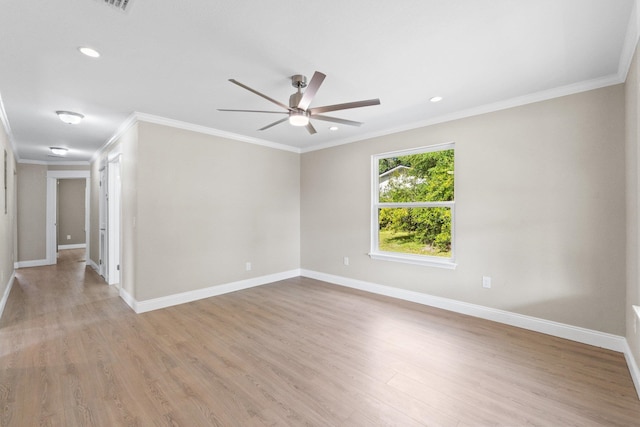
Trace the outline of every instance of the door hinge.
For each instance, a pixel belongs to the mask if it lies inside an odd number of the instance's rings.
[[[120,271],[120,266],[118,263],[117,267],[117,271]]]

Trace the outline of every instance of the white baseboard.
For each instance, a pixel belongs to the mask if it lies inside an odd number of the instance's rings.
[[[96,271],[97,272],[99,272],[99,267],[94,261],[89,258],[87,258],[86,261],[86,265],[90,267]]]
[[[137,303],[135,299],[124,289],[120,287],[119,293],[120,297],[125,301],[125,303],[137,313],[138,313],[137,308]]]
[[[37,267],[41,266],[52,265],[45,259],[41,259],[43,260],[37,260],[21,261],[14,263],[14,268],[19,269],[17,268]]]
[[[278,281],[300,276],[302,272],[298,269],[233,282],[166,296],[142,301],[137,301],[129,294],[125,291],[121,289],[120,294],[127,304],[137,313],[142,313],[194,301],[245,289],[272,283]]]
[[[15,277],[15,270],[11,275],[8,282],[1,300],[0,301],[0,318],[1,318],[7,301],[13,285]]]
[[[298,269],[244,280],[137,302],[125,289],[120,288],[120,297],[137,313],[142,313],[253,287],[259,286],[294,277],[302,276],[364,291],[421,304],[509,325],[623,353],[627,362],[637,392],[640,399],[640,370],[624,337],[520,314],[421,293],[333,275],[302,269]]]
[[[497,322],[583,343],[620,352],[625,352],[626,339],[624,337],[533,317],[506,311],[416,292],[343,277],[303,269],[301,275],[307,277],[343,286],[426,305]]]
[[[86,244],[69,244],[67,245],[58,245],[58,250],[73,249],[81,249],[86,248]]]
[[[640,369],[637,363],[629,346],[627,341],[625,341],[625,347],[624,354],[631,376],[637,393],[640,400]]]

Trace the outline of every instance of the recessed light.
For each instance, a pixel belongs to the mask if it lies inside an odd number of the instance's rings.
[[[337,131],[339,128],[336,126],[332,126],[328,129],[331,131]]]
[[[439,96],[435,96],[431,98],[430,97],[430,102],[435,103],[439,102],[443,100],[443,97]]]
[[[66,111],[56,111],[56,113],[62,122],[69,124],[77,124],[81,122],[84,117],[83,115],[78,113]]]
[[[100,53],[94,49],[87,47],[79,47],[78,50],[83,54],[87,56],[92,58],[96,58],[100,57]]]
[[[52,154],[59,156],[63,156],[67,154],[68,150],[67,148],[59,147],[50,147]]]

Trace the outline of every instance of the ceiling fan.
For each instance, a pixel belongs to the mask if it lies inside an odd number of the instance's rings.
[[[307,130],[311,135],[317,133],[309,119],[314,119],[355,126],[359,126],[363,123],[329,116],[321,114],[327,112],[376,105],[380,104],[380,99],[374,99],[310,108],[312,102],[326,75],[316,71],[307,86],[307,78],[303,75],[295,75],[291,77],[293,87],[298,90],[290,96],[288,106],[264,94],[241,83],[234,79],[229,79],[229,81],[277,105],[283,108],[285,111],[244,110],[226,109],[218,109],[218,111],[265,113],[282,114],[286,114],[289,116],[272,123],[259,129],[260,131],[265,130],[288,120],[291,125],[296,126],[305,126]],[[306,86],[306,91],[302,91]]]

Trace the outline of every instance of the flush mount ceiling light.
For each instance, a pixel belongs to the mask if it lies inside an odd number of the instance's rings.
[[[56,113],[62,122],[69,124],[77,124],[81,122],[84,117],[83,115],[78,113],[66,111],[56,111]]]
[[[50,147],[51,153],[57,156],[63,156],[67,154],[68,150],[68,149],[61,147]]]
[[[439,96],[435,96],[431,98],[430,97],[430,102],[435,103],[439,102],[443,100],[443,97]]]
[[[78,50],[84,55],[92,58],[96,58],[100,57],[100,53],[94,49],[93,49],[89,47],[79,47]]]
[[[332,126],[328,129],[331,131],[337,131],[339,128],[336,126]]]

